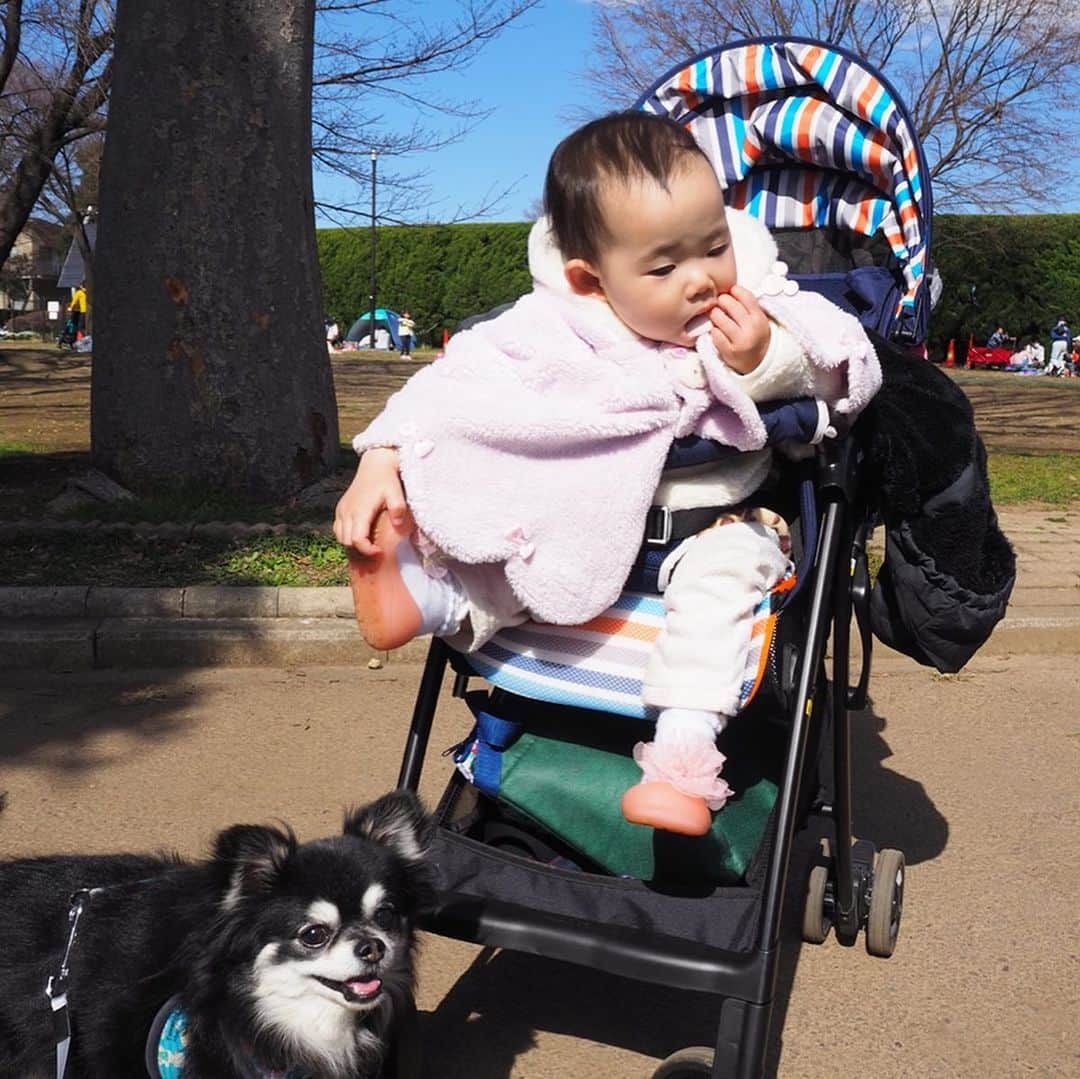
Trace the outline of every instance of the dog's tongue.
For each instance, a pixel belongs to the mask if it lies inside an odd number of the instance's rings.
[[[376,978],[368,980],[358,979],[351,980],[345,983],[352,993],[360,997],[372,996],[381,986],[381,980]]]

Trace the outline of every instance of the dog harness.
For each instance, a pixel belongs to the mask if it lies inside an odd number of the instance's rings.
[[[157,1013],[148,1034],[145,1059],[148,1076],[152,1079],[182,1079],[183,1075],[187,1042],[187,1018],[183,1010],[178,996],[173,996],[163,1004]],[[245,1079],[311,1079],[306,1073],[290,1070],[285,1072],[265,1069],[255,1060],[250,1057],[240,1063]]]

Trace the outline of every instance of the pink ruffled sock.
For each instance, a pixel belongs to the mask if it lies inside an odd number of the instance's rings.
[[[727,724],[727,717],[714,712],[685,709],[663,709],[658,719],[653,743],[638,743],[632,752],[643,773],[643,782],[664,781],[687,795],[703,798],[711,811],[719,810],[734,792],[719,775],[726,758],[716,747],[715,739]]]

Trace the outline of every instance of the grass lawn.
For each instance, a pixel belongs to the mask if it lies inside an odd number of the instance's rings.
[[[993,500],[999,506],[1031,501],[1062,505],[1080,501],[1080,454],[1024,454],[992,452],[988,455],[988,469]]]
[[[0,521],[201,522],[287,523],[296,527],[285,535],[250,534],[237,538],[200,536],[174,539],[122,530],[105,534],[90,529],[74,534],[29,525],[0,543],[0,584],[103,584],[145,586],[172,586],[206,583],[337,586],[347,582],[346,559],[330,533],[333,502],[349,481],[356,462],[350,448],[343,444],[340,469],[317,506],[261,503],[232,496],[209,498],[201,491],[176,491],[130,502],[57,509],[48,505],[63,492],[69,479],[85,474],[90,464],[88,451],[89,357],[49,356],[56,348],[0,344],[0,425],[7,425],[8,440],[0,433]],[[1080,380],[1023,379],[999,373],[951,371],[973,403],[977,422],[989,449],[989,470],[994,501],[1000,506],[1031,501],[1055,506],[1080,502]],[[333,354],[333,363],[343,437],[364,427],[412,372],[413,363],[432,359],[435,353],[424,349],[409,363],[388,352],[363,351]]]
[[[0,520],[42,521],[42,534],[35,535],[32,525],[0,543],[0,584],[39,585],[103,584],[148,587],[170,587],[200,584],[331,586],[348,583],[345,553],[331,534],[332,509],[326,506],[309,507],[293,503],[273,504],[231,496],[206,497],[202,492],[181,490],[128,501],[78,506],[59,513],[50,511],[48,503],[62,493],[69,477],[85,474],[90,464],[87,453],[47,453],[38,445],[16,442],[0,443]],[[192,525],[213,522],[296,526],[289,534],[230,537],[192,536],[180,539],[122,529],[102,534],[89,530],[61,534],[47,526],[62,521]],[[350,448],[343,446],[339,486],[344,489],[356,461]]]
[[[125,532],[113,535],[24,533],[0,545],[0,583],[28,585],[96,584],[159,587],[202,584],[331,586],[348,584],[346,556],[329,531],[330,510],[321,510],[320,519],[299,534],[248,536],[234,539],[198,537],[179,540]],[[312,512],[293,506],[277,506],[233,500],[212,502],[184,493],[89,510],[73,510],[72,517],[83,520],[199,523],[216,520],[280,523],[305,521]],[[1030,501],[1059,505],[1080,501],[1080,454],[1026,455],[991,452],[988,463],[994,500],[998,506]],[[49,460],[31,447],[0,444],[0,465]],[[54,477],[54,493],[64,484]]]
[[[0,544],[0,582],[5,584],[57,586],[93,584],[147,587],[172,587],[202,584],[320,586],[344,585],[348,580],[345,553],[328,532],[297,535],[263,536],[235,540],[206,538],[175,540],[152,536],[55,535],[44,537],[23,536]]]

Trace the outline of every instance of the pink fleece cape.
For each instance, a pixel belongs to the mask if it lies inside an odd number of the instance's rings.
[[[691,431],[746,451],[765,446],[765,432],[756,407],[715,352],[707,333],[697,343],[709,387],[696,389],[676,383],[665,365],[665,346],[636,337],[618,324],[602,302],[568,298],[540,285],[500,316],[453,337],[443,357],[413,376],[353,444],[358,453],[374,446],[398,446],[409,505],[421,530],[449,557],[468,564],[501,563],[513,592],[537,620],[570,625],[590,620],[616,600],[640,547],[645,519],[673,438]],[[844,371],[847,395],[832,404],[843,412],[858,413],[880,385],[880,371],[874,351],[857,320],[814,294],[784,295],[776,288],[758,294],[765,311],[795,334],[816,367]]]

